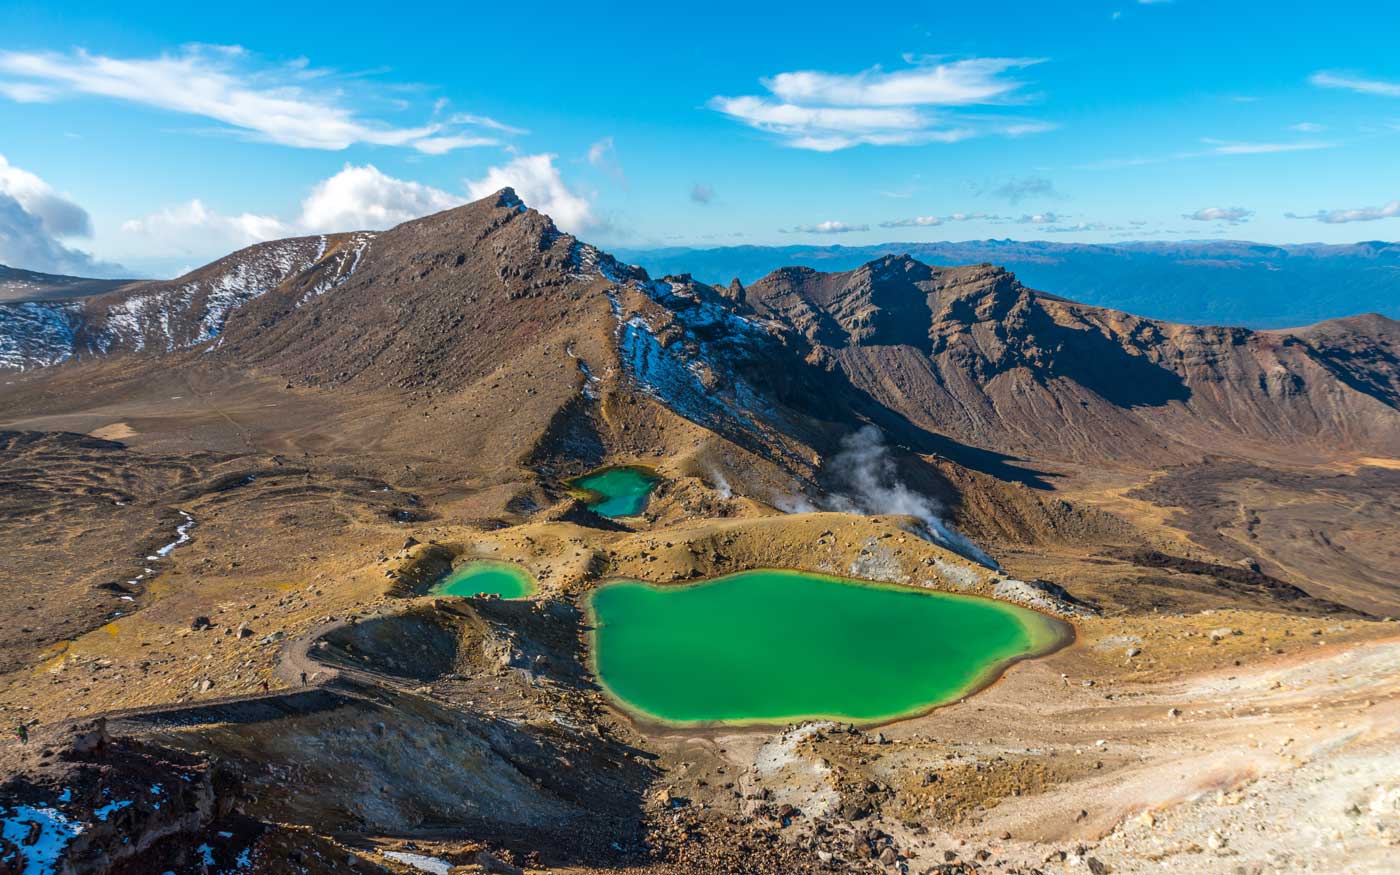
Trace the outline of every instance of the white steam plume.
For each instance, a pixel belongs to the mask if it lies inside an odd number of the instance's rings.
[[[885,444],[882,432],[874,425],[867,425],[843,440],[841,451],[830,459],[829,465],[842,489],[829,495],[825,501],[832,510],[867,515],[907,515],[920,520],[925,531],[915,533],[963,556],[995,569],[999,567],[993,559],[943,519],[942,508],[936,500],[915,491],[899,480],[896,465]]]

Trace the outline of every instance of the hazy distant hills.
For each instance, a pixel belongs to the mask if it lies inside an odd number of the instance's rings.
[[[134,281],[123,279],[95,279],[42,273],[11,267],[0,263],[0,303],[15,303],[29,301],[43,301],[79,298],[111,291]]]
[[[618,257],[641,266],[653,275],[688,273],[705,282],[726,283],[736,277],[746,285],[783,266],[807,266],[823,271],[847,271],[887,254],[907,254],[927,264],[950,266],[989,263],[1011,269],[1024,284],[1081,302],[1177,322],[1271,328],[1299,326],[1369,311],[1400,318],[1400,243],[1373,242],[1339,245],[1312,244],[1281,246],[1232,241],[1102,244],[1073,244],[986,240],[955,243],[893,243],[868,246],[742,246],[707,249],[676,248],[615,251]]]

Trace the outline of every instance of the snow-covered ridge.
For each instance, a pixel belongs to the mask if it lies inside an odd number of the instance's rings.
[[[765,346],[778,342],[778,330],[773,325],[735,313],[720,300],[685,284],[648,280],[628,283],[662,308],[665,314],[635,314],[621,321],[618,344],[624,370],[640,388],[679,415],[710,428],[722,431],[733,424],[750,430],[758,425],[755,419],[773,422],[778,414],[735,368],[758,357]]]
[[[0,369],[24,370],[54,365],[76,356],[105,354],[120,351],[171,351],[204,343],[219,337],[233,311],[316,265],[326,252],[327,237],[275,241],[249,248],[175,282],[144,284],[109,304],[110,298],[0,305]],[[357,233],[331,257],[337,260],[327,273],[325,292],[344,281],[353,271],[373,235]]]
[[[273,289],[294,275],[311,268],[324,245],[324,238],[300,238],[264,244],[225,260],[228,266],[212,275],[198,277],[188,282],[146,293],[137,293],[108,308],[103,321],[107,336],[93,345],[103,353],[117,347],[134,350],[161,349],[168,351],[205,342],[214,338],[222,331],[231,312]]]
[[[617,261],[614,257],[592,245],[575,241],[570,253],[570,261],[574,271],[569,275],[576,280],[585,281],[600,277],[610,282],[618,284],[646,281],[646,273],[640,268]]]

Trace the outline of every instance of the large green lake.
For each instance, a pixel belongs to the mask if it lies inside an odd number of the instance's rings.
[[[794,571],[755,570],[686,585],[659,585],[620,580],[598,588],[588,596],[593,666],[601,685],[624,708],[645,721],[677,725],[718,724],[774,724],[820,717],[867,724],[908,716],[960,698],[994,679],[1015,659],[1049,653],[1073,636],[1071,628],[1061,621],[999,601]]]
[[[536,589],[535,581],[527,571],[512,563],[490,560],[472,560],[453,569],[431,588],[430,593],[436,595],[449,595],[470,597],[482,593],[494,594],[504,598],[519,598],[533,594]]]
[[[641,513],[658,478],[646,469],[631,466],[610,468],[573,480],[573,485],[588,496],[587,506],[596,513],[611,518],[634,516]]]

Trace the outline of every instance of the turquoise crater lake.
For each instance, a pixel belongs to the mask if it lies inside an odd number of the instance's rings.
[[[588,508],[603,516],[614,518],[634,516],[642,512],[659,478],[647,469],[632,466],[605,469],[572,481],[572,485],[585,494]]]
[[[644,721],[673,725],[768,724],[823,718],[870,724],[913,715],[958,699],[993,681],[1012,661],[1049,653],[1072,638],[1072,628],[1062,621],[1000,601],[795,571],[753,570],[694,584],[656,585],[627,580],[608,583],[589,594],[592,664],[600,684],[623,708]]]
[[[502,598],[521,598],[533,594],[536,589],[535,581],[527,571],[512,563],[490,560],[472,560],[453,569],[431,588],[430,594],[471,597],[482,593],[498,595]]]

